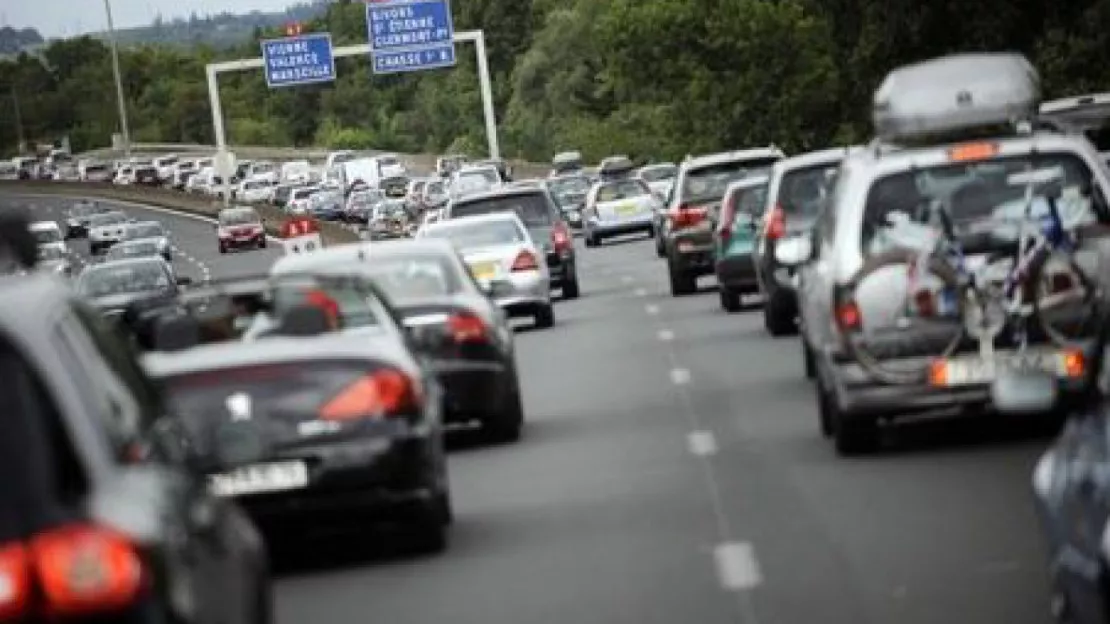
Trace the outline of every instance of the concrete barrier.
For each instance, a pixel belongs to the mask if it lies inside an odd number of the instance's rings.
[[[95,199],[143,204],[186,214],[215,218],[224,205],[221,201],[205,196],[190,195],[177,191],[159,188],[105,184],[49,181],[0,181],[0,194],[30,194],[53,195],[64,197]],[[262,217],[267,233],[273,236],[279,236],[282,223],[288,218],[282,211],[268,204],[249,204],[236,201],[235,205],[248,205],[256,209]],[[321,236],[326,244],[340,244],[358,241],[359,237],[353,232],[333,223],[321,223]]]

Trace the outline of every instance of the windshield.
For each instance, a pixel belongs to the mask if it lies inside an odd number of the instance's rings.
[[[459,174],[459,182],[466,180],[483,180],[487,186],[493,186],[498,184],[501,180],[500,175],[496,169],[490,168],[482,168],[484,169],[468,170]]]
[[[220,213],[219,219],[220,225],[237,225],[256,224],[261,222],[258,216],[254,211],[243,210],[245,211],[227,211]]]
[[[444,183],[440,182],[432,182],[427,185],[423,193],[427,196],[437,196],[445,194]]]
[[[59,230],[57,229],[41,229],[39,230],[33,230],[32,234],[38,244],[43,244],[61,242],[63,239]]]
[[[899,235],[914,230],[913,224],[929,224],[930,206],[941,205],[947,210],[958,229],[958,234],[984,233],[1005,239],[1013,233],[1025,210],[1025,186],[1009,179],[1015,174],[1027,171],[1056,171],[1062,180],[1063,190],[1058,206],[1065,225],[1094,221],[1094,210],[1088,189],[1092,188],[1092,174],[1086,164],[1073,154],[1037,154],[966,163],[948,164],[897,173],[878,179],[870,188],[865,208],[862,249],[876,253],[898,243]],[[1047,204],[1041,198],[1033,204],[1033,217],[1046,214]]]
[[[768,188],[768,184],[765,183],[754,187],[736,189],[731,197],[733,204],[736,216],[742,215],[746,215],[750,217],[761,215],[764,210]]]
[[[95,227],[119,224],[127,221],[127,217],[121,214],[99,214],[91,217],[88,224],[92,227]]]
[[[816,217],[825,203],[833,176],[839,170],[839,162],[791,170],[784,174],[780,182],[776,202],[782,209],[786,216]]]
[[[553,219],[544,194],[533,192],[501,196],[472,201],[457,203],[451,207],[449,215],[453,218],[498,213],[514,212],[526,226],[547,226],[552,224]]]
[[[599,187],[597,195],[597,201],[601,203],[630,199],[644,196],[650,194],[649,190],[641,181],[629,179],[616,182],[604,183]]]
[[[399,165],[399,161],[396,157],[392,156],[383,156],[378,158],[379,165],[383,167],[389,167]]]
[[[165,231],[161,224],[155,223],[150,224],[134,225],[128,228],[125,236],[130,239],[165,237]]]
[[[171,287],[171,279],[163,263],[159,262],[136,262],[112,266],[104,265],[87,269],[81,276],[78,291],[86,297],[99,297],[137,292],[167,289]]]
[[[369,268],[370,275],[376,284],[385,291],[388,296],[394,299],[404,299],[439,296],[457,293],[460,288],[460,278],[451,261],[446,258],[430,255],[399,258],[379,258]]]
[[[50,261],[63,259],[65,255],[65,250],[56,246],[42,246],[38,248],[38,258],[42,261]]]
[[[585,176],[566,176],[549,180],[548,185],[550,191],[556,198],[569,194],[584,194],[589,191],[591,184]]]
[[[647,182],[653,182],[669,180],[677,177],[678,168],[675,166],[655,166],[642,169],[640,174],[643,180]]]
[[[293,191],[292,195],[292,199],[297,200],[306,199],[319,192],[322,189],[316,188],[306,188],[302,189],[297,189]]]
[[[160,255],[160,250],[156,242],[135,242],[115,245],[108,250],[106,257],[109,260],[143,257],[150,257]]]
[[[497,220],[466,223],[462,223],[449,221],[438,224],[428,230],[427,236],[433,238],[445,238],[449,240],[459,249],[471,249],[516,244],[526,241],[524,232],[511,220]]]
[[[721,200],[728,185],[732,182],[748,176],[767,174],[774,163],[778,159],[767,159],[734,161],[688,170],[685,175],[681,197],[683,202],[708,202]]]

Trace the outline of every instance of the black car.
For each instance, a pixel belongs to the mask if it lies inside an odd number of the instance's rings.
[[[192,292],[181,299],[190,312],[160,320],[156,350],[146,356],[144,363],[157,380],[186,431],[216,492],[241,503],[276,548],[316,528],[359,530],[373,524],[397,525],[413,534],[421,550],[436,551],[444,549],[452,516],[441,420],[442,393],[433,373],[416,354],[408,333],[373,285],[363,278],[295,276],[275,279],[263,286],[230,283]]]
[[[73,205],[67,212],[65,218],[65,229],[64,234],[66,239],[83,238],[87,236],[90,219],[95,215],[117,212],[113,209],[90,201],[80,201]]]
[[[158,169],[153,166],[144,166],[135,167],[133,174],[134,183],[138,185],[149,186],[159,186],[161,182],[159,175]]]
[[[0,308],[0,405],[4,406],[4,431],[0,442],[0,576],[0,618],[15,622],[256,623],[271,621],[271,597],[266,550],[257,529],[237,507],[210,494],[162,401],[158,392],[113,329],[54,278],[37,275],[0,278],[0,295],[8,304]]]
[[[480,192],[453,199],[448,205],[444,213],[446,219],[512,211],[518,215],[537,244],[542,244],[549,269],[552,288],[560,288],[563,299],[573,299],[579,296],[575,249],[572,234],[562,213],[546,188],[536,187],[505,187],[489,191]]]
[[[416,240],[402,240],[365,245],[360,243],[331,247],[313,254],[288,256],[278,261],[272,271],[277,275],[304,273],[355,272],[367,276],[382,290],[428,357],[444,390],[444,420],[449,423],[479,423],[492,442],[516,441],[520,436],[525,418],[515,357],[513,332],[502,309],[481,290],[452,244],[447,239],[425,238]]]
[[[79,276],[76,286],[77,292],[107,319],[132,334],[141,346],[149,347],[153,336],[153,321],[167,310],[176,308],[180,287],[191,284],[191,278],[175,275],[170,265],[161,258],[148,256],[110,261],[88,266]]]
[[[550,194],[558,205],[571,228],[580,230],[583,226],[583,212],[587,195],[592,185],[591,181],[584,175],[580,173],[570,173],[552,177],[544,181]]]

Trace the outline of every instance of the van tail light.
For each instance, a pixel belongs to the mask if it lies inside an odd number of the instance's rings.
[[[862,320],[860,310],[854,299],[836,302],[834,311],[836,326],[843,332],[858,331],[862,326]]]
[[[447,321],[447,328],[455,343],[465,343],[486,342],[488,338],[488,329],[484,321],[479,317],[470,313],[458,313],[449,317]]]
[[[30,557],[27,547],[22,542],[0,547],[0,621],[7,621],[20,619],[31,609],[32,581]]]
[[[766,224],[765,235],[769,240],[778,240],[784,237],[786,233],[786,224],[785,213],[781,205],[776,204],[769,213]]]
[[[719,230],[719,236],[722,246],[726,247],[729,245],[731,237],[733,233],[732,230],[731,225],[723,225]]]
[[[143,589],[146,581],[141,558],[135,546],[126,536],[107,528],[91,525],[72,525],[46,532],[31,539],[28,546],[30,562],[42,601],[42,608],[48,618],[65,618],[96,613],[119,611],[134,603]]]
[[[706,220],[708,215],[708,209],[703,206],[693,206],[684,204],[678,206],[670,212],[668,216],[674,228],[679,229],[694,227]]]
[[[520,252],[514,261],[511,269],[513,272],[537,270],[539,269],[537,258],[532,252],[525,250]]]
[[[373,419],[400,416],[411,413],[417,409],[422,396],[421,388],[410,376],[401,371],[390,368],[385,368],[370,373],[358,379],[344,388],[320,408],[318,416],[321,421],[348,421],[366,418]]]
[[[554,249],[558,252],[561,253],[569,249],[571,245],[571,236],[564,222],[558,221],[552,230],[551,236]]]

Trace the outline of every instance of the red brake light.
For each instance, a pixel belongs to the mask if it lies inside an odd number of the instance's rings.
[[[570,246],[571,240],[565,224],[561,220],[555,224],[555,225],[552,231],[552,242],[556,251],[562,252]]]
[[[349,385],[324,405],[319,412],[319,419],[329,421],[344,421],[365,418],[377,418],[399,415],[415,408],[421,394],[419,387],[408,375],[393,369],[384,369],[368,374]]]
[[[447,324],[448,329],[453,339],[456,343],[479,342],[485,342],[488,338],[486,325],[482,319],[474,315],[466,313],[454,314],[448,319]]]
[[[98,612],[109,612],[119,610],[133,603],[144,586],[143,564],[135,548],[125,536],[106,528],[85,525],[63,527],[34,537],[30,542],[29,548],[47,615],[53,617],[68,617]]]
[[[519,271],[538,270],[539,266],[535,255],[529,251],[525,250],[526,251],[521,251],[514,261],[511,270],[515,272]]]
[[[857,304],[853,301],[847,301],[837,305],[835,312],[835,316],[838,327],[843,331],[858,330],[861,326],[861,315]]]
[[[14,543],[0,548],[0,621],[14,620],[26,614],[29,609],[32,592],[30,558],[26,547],[20,543]]]
[[[679,229],[693,227],[699,224],[707,218],[707,208],[700,206],[680,205],[668,214],[673,227]]]
[[[916,314],[921,317],[931,317],[936,316],[937,310],[936,302],[932,292],[924,289],[914,293],[913,298],[915,306]]]
[[[771,240],[777,240],[782,238],[785,234],[785,213],[780,205],[776,205],[771,211],[768,217],[765,233],[766,237]]]

